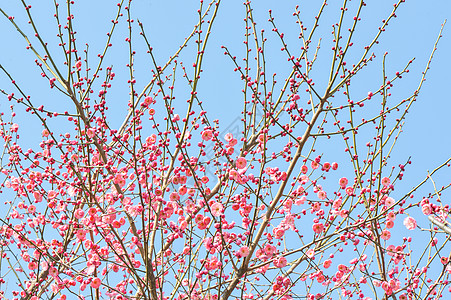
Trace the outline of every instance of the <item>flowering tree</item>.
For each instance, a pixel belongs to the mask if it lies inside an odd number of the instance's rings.
[[[386,71],[384,54],[379,87],[364,94],[352,84],[376,58],[373,50],[403,1],[398,1],[367,45],[355,41],[365,3],[345,1],[337,12],[328,45],[313,44],[327,4],[322,2],[311,29],[304,26],[298,6],[292,13],[298,28],[298,43],[290,45],[269,11],[270,34],[260,30],[254,19],[251,2],[244,3],[245,23],[245,52],[242,61],[224,44],[222,53],[230,59],[230,67],[242,81],[243,111],[232,127],[239,130],[228,130],[205,111],[203,102],[214,101],[213,95],[206,95],[200,84],[208,42],[215,34],[214,23],[221,10],[220,0],[199,3],[198,23],[165,64],[159,64],[144,24],[132,18],[131,2],[119,2],[103,51],[92,58],[87,45],[77,39],[74,1],[68,1],[63,10],[55,1],[58,43],[48,43],[32,15],[33,8],[21,0],[33,33],[28,34],[23,25],[1,8],[1,12],[24,39],[50,92],[58,91],[62,100],[57,104],[44,105],[27,94],[27,82],[16,82],[13,72],[0,65],[4,76],[12,82],[11,90],[0,90],[11,104],[11,111],[2,113],[0,134],[4,142],[2,161],[1,269],[0,290],[2,298],[29,299],[358,299],[416,299],[439,298],[449,284],[448,205],[442,205],[441,194],[450,186],[436,187],[434,176],[449,160],[434,169],[411,189],[401,185],[404,172],[408,170],[410,160],[393,163],[390,158],[408,111],[417,99],[432,58],[428,61],[419,84],[402,100],[391,96],[391,88],[407,75],[412,61],[407,60],[404,68],[393,74]],[[128,61],[125,70],[107,63],[113,37],[121,24],[127,26],[126,47]],[[35,128],[14,120],[22,113],[39,121],[43,140],[26,151],[18,134]],[[138,54],[143,52],[152,78],[136,80],[135,70]],[[280,47],[285,61],[269,61],[267,55],[267,35]],[[344,151],[348,158],[339,163],[329,161],[329,152]],[[269,75],[267,70],[270,64],[280,64],[287,76]],[[126,107],[125,118],[118,123],[118,112],[110,113],[114,106]],[[429,215],[433,223],[418,224],[414,216]],[[434,189],[414,197],[426,182],[433,183]],[[128,91],[127,102],[118,96],[121,85]],[[315,67],[329,63],[327,71],[315,72]],[[408,230],[417,231],[418,238],[404,237]],[[331,52],[320,52],[330,45]]]

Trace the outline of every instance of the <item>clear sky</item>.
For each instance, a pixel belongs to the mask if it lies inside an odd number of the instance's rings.
[[[449,23],[445,29],[425,84],[404,128],[404,133],[399,144],[400,149],[414,150],[413,161],[423,170],[435,162],[445,159],[450,152],[447,129],[451,128],[449,113],[451,107],[448,89],[450,84],[448,75],[451,65],[449,54],[451,50],[451,31]],[[403,67],[410,58],[416,58],[409,75],[399,88],[400,94],[413,90],[417,85],[442,23],[451,13],[451,3],[446,0],[423,1],[419,0],[408,0],[401,7],[395,20],[388,27],[381,40],[381,44],[375,49],[378,59],[369,69],[380,73],[382,53],[389,51],[387,62],[388,70],[393,72]],[[243,54],[243,20],[245,11],[241,1],[222,1],[219,15],[214,27],[205,62],[202,92],[208,95],[205,105],[211,113],[221,117],[223,123],[233,120],[241,110],[241,105],[228,105],[234,101],[238,104],[241,100],[240,88],[230,88],[234,84],[240,84],[229,59],[221,54],[220,45],[225,45],[240,58]],[[171,1],[133,0],[133,17],[143,22],[160,64],[165,62],[192,29],[197,19],[198,1]],[[50,99],[48,90],[39,87],[49,84],[43,79],[39,79],[39,70],[35,67],[33,54],[25,49],[25,43],[18,33],[5,18],[0,18],[0,38],[3,42],[0,48],[0,62],[26,89],[34,97],[43,97],[42,101],[50,101],[49,105],[56,103]],[[107,1],[77,1],[73,11],[76,17],[75,24],[80,44],[90,43],[89,51],[93,58],[102,48],[116,10],[115,5],[107,5]],[[268,68],[282,74],[283,70],[277,68],[279,60],[286,59],[279,52],[280,42],[271,31],[268,22],[268,9],[272,9],[277,24],[288,40],[295,46],[298,29],[291,14],[297,1],[269,1],[254,1],[254,17],[261,28],[266,28],[267,46],[269,50]],[[364,10],[358,40],[372,38],[381,22],[391,10],[394,0],[368,1]],[[49,47],[57,54],[53,1],[31,1],[33,15],[43,36],[56,43]],[[337,21],[336,4],[332,1],[325,10],[326,16],[320,23],[319,33],[314,38],[314,45],[321,36],[324,43],[330,40],[331,25]],[[124,56],[120,54],[125,48],[124,35],[126,27],[120,25],[109,58],[116,69],[126,63]],[[300,1],[301,18],[309,29],[321,1]],[[22,7],[18,1],[5,1],[0,5],[8,14],[13,15],[18,23],[23,24],[25,15]],[[368,82],[362,83],[362,92],[377,89],[372,72],[368,72]],[[147,75],[145,67],[150,62],[142,55],[142,67],[136,66],[139,81],[139,74]],[[8,87],[5,76],[0,76],[1,88]],[[315,81],[319,83],[328,79],[322,79],[322,74],[317,74]],[[9,105],[2,101],[0,106],[4,109]],[[122,110],[118,100],[118,105],[111,108]],[[23,26],[29,34],[29,26]],[[224,108],[230,113],[224,115]]]
[[[407,170],[399,193],[403,194],[425,177],[427,170],[431,170],[451,156],[451,99],[449,91],[451,85],[449,73],[451,69],[451,21],[445,27],[425,83],[415,104],[409,114],[392,159],[394,165],[405,162],[410,155],[413,165]],[[403,68],[410,59],[415,58],[409,73],[393,90],[393,101],[409,96],[416,89],[443,22],[451,17],[451,2],[447,0],[407,0],[398,11],[398,17],[391,22],[375,49],[376,59],[363,73],[363,77],[355,82],[355,98],[363,99],[369,91],[378,90],[381,80],[382,53],[387,52],[387,73],[392,75]],[[223,54],[222,45],[227,46],[236,57],[242,58],[244,54],[243,40],[245,9],[241,1],[223,0],[207,51],[199,94],[211,119],[220,119],[224,128],[231,125],[242,109],[241,81],[230,60]],[[175,1],[133,0],[132,16],[142,22],[155,52],[158,63],[162,66],[191,31],[197,20],[198,1],[179,0]],[[6,18],[0,15],[0,62],[32,98],[35,102],[58,111],[63,111],[68,105],[58,94],[48,89],[48,80],[40,78],[40,72],[34,63],[35,58],[30,51],[25,50],[26,43]],[[272,9],[279,31],[284,32],[289,45],[296,54],[298,27],[292,14],[294,7],[299,1],[269,1],[257,0],[253,4],[257,26],[264,29],[268,47],[267,59],[269,74],[276,72],[283,77],[287,72],[285,55],[280,52],[281,45],[268,23],[268,9]],[[88,42],[92,65],[103,46],[117,8],[105,0],[90,1],[79,0],[74,7],[75,23],[80,47]],[[368,4],[364,9],[356,38],[355,60],[360,58],[358,44],[368,43],[391,10],[394,0],[368,0]],[[319,88],[327,82],[330,57],[331,26],[338,20],[336,1],[330,1],[312,44],[316,45],[319,38],[323,39],[322,58],[318,60],[318,69],[312,75]],[[49,48],[61,59],[61,53],[57,46],[53,1],[48,0],[40,1],[31,1],[32,12],[42,36],[49,40]],[[126,80],[125,66],[127,62],[125,37],[127,28],[123,19],[106,60],[118,70],[118,80]],[[144,85],[151,76],[149,59],[145,54],[142,42],[136,34],[135,39],[137,47],[136,76],[138,83]],[[17,122],[27,128],[22,134],[27,138],[21,141],[31,147],[35,141],[40,141],[41,128],[22,113],[22,108],[17,107]],[[0,8],[10,15],[32,36],[30,26],[26,24],[24,10],[18,1],[2,1]],[[117,116],[117,120],[126,113],[127,93],[126,82],[122,82],[122,90],[117,87],[117,97],[111,97],[111,115]],[[300,1],[301,19],[309,30],[321,1]],[[335,148],[325,145],[322,151],[341,163],[343,147]],[[11,86],[5,75],[0,73],[0,88],[12,92]],[[0,110],[8,111],[9,104],[6,97],[0,96]],[[192,57],[193,48],[187,48],[181,59]],[[439,179],[439,186],[450,183],[449,176]],[[418,220],[420,226],[429,227],[426,217]],[[184,62],[188,68],[193,62],[188,59]],[[179,94],[184,103],[183,92]]]

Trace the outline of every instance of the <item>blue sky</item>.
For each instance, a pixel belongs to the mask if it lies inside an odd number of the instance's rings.
[[[413,163],[406,172],[400,193],[407,191],[440,163],[450,157],[451,102],[449,90],[450,85],[451,21],[445,28],[425,83],[415,104],[409,113],[395,152],[391,158],[394,165],[402,163],[411,155]],[[398,17],[391,22],[375,49],[376,59],[363,73],[361,78],[355,82],[355,97],[360,99],[365,97],[368,91],[375,91],[380,85],[382,54],[387,51],[387,73],[392,75],[403,68],[410,59],[415,58],[409,73],[393,90],[394,100],[409,96],[418,84],[443,21],[451,16],[451,1],[433,1],[407,0],[398,11]],[[222,45],[226,46],[240,59],[244,54],[243,40],[245,11],[242,1],[222,1],[218,18],[213,28],[213,35],[207,50],[199,93],[211,119],[220,119],[222,128],[230,126],[242,109],[241,81],[229,59],[223,55]],[[173,54],[197,21],[198,1],[156,1],[134,0],[132,15],[143,23],[160,65],[164,64],[169,56]],[[40,77],[32,52],[25,50],[25,43],[18,33],[5,18],[0,18],[0,39],[5,43],[0,49],[0,62],[35,101],[55,110],[62,111],[69,104],[55,92],[48,89],[48,81]],[[281,81],[287,72],[286,56],[280,51],[281,44],[268,23],[268,9],[272,9],[279,30],[285,33],[289,45],[296,53],[298,29],[292,14],[296,1],[267,1],[256,1],[253,5],[255,18],[258,26],[265,29],[265,35],[268,39],[268,74],[278,72]],[[80,47],[86,43],[90,45],[91,64],[95,63],[97,53],[101,50],[117,8],[106,1],[77,1],[74,11],[76,16],[74,20]],[[359,44],[368,43],[391,10],[393,1],[369,1],[362,14],[362,20],[356,37],[355,60],[359,55]],[[322,59],[318,61],[317,69],[312,76],[319,87],[328,79],[329,48],[331,25],[337,21],[337,4],[331,1],[320,24],[317,35],[313,39],[313,46],[323,37]],[[61,59],[57,45],[55,23],[53,17],[53,1],[32,1],[32,12],[42,35],[49,40],[49,48]],[[128,57],[124,56],[126,27],[122,19],[107,60],[113,66],[118,74],[118,80],[126,80],[125,66]],[[29,119],[18,106],[16,120],[22,127],[23,143],[29,147],[39,140],[41,129],[36,122]],[[139,37],[135,37],[137,48],[136,76],[139,84],[144,85],[151,76],[149,69],[150,62],[144,51],[138,52],[143,45]],[[112,100],[110,115],[119,120],[126,112],[127,89],[118,89]],[[321,1],[305,1],[300,3],[301,18],[309,30]],[[15,16],[15,20],[30,34],[30,29],[25,20],[23,9],[16,1],[9,1],[0,5],[9,14]],[[342,146],[336,148],[325,145],[323,150],[331,161],[344,159]],[[188,67],[191,63],[193,48],[188,48],[181,58]],[[2,73],[0,77],[0,88],[12,91],[8,81]],[[7,112],[9,104],[4,96],[0,103],[0,109]],[[448,175],[438,179],[441,185],[449,183]],[[418,219],[420,226],[428,227],[428,220]]]
[[[446,129],[451,128],[448,114],[450,106],[448,89],[449,83],[448,71],[451,65],[448,55],[451,48],[451,31],[448,24],[445,29],[426,82],[417,103],[410,114],[399,146],[408,147],[410,143],[415,143],[415,153],[414,160],[424,169],[432,160],[445,158],[448,153]],[[374,50],[380,53],[389,52],[387,63],[389,70],[394,71],[402,67],[411,58],[416,57],[409,76],[402,83],[402,88],[408,91],[415,87],[428,58],[442,23],[451,13],[451,3],[447,1],[430,1],[410,0],[405,2],[398,12],[398,16],[383,35],[379,46]],[[239,84],[239,77],[233,72],[230,60],[222,55],[221,45],[225,45],[240,58],[243,52],[243,20],[245,11],[240,1],[222,1],[219,16],[213,29],[214,34],[210,42],[204,66],[203,86],[206,94],[214,94],[205,103],[210,113],[233,120],[241,110],[241,105],[228,105],[235,100],[239,103],[241,94],[239,89],[230,88],[231,84]],[[197,19],[198,1],[157,1],[135,0],[132,7],[134,17],[142,21],[149,36],[157,58],[161,64],[176,50],[186,34],[190,32]],[[18,82],[23,82],[30,94],[35,97],[49,98],[48,90],[39,87],[48,83],[36,76],[40,73],[34,65],[34,58],[31,52],[24,49],[25,43],[18,33],[5,18],[0,18],[0,37],[5,43],[0,49],[0,63],[8,69]],[[106,33],[111,26],[110,20],[116,14],[116,7],[104,1],[78,1],[74,8],[75,22],[80,44],[89,43],[92,58],[102,49]],[[279,28],[286,34],[288,41],[296,42],[297,28],[291,15],[296,1],[279,1],[275,6],[273,1],[258,1],[253,4],[256,21],[261,28],[266,28],[267,46],[270,51],[268,57],[272,58],[268,63],[269,68],[277,73],[277,62],[286,58],[279,53],[280,42],[270,30],[268,22],[268,9],[272,9]],[[381,22],[392,9],[392,1],[369,1],[364,10],[358,39],[366,39],[373,36]],[[56,27],[52,16],[54,12],[53,1],[32,2],[32,12],[42,34],[50,40],[56,42]],[[323,41],[330,40],[330,26],[337,21],[336,6],[333,2],[326,7],[326,16],[320,23],[319,34],[315,37],[313,43],[321,36]],[[122,37],[126,26],[121,26],[113,43],[113,47],[109,58],[115,67],[123,66],[125,62],[123,55],[118,54],[125,45]],[[318,8],[320,1],[306,1],[300,3],[301,18],[309,29]],[[24,12],[19,2],[7,1],[0,6],[20,24],[24,24]],[[380,70],[380,54],[370,70]],[[376,88],[368,81],[362,91]],[[148,76],[145,69],[137,67],[137,72],[143,72],[141,78]],[[0,80],[3,88],[7,81],[4,75]],[[58,53],[55,43],[50,45],[53,52]],[[315,81],[321,81],[321,74],[317,74]],[[226,117],[223,113],[225,109],[230,112]],[[26,33],[31,28],[25,24]],[[4,108],[8,105],[3,102],[0,107]],[[144,58],[143,65],[150,62]],[[56,102],[51,100],[49,105]]]

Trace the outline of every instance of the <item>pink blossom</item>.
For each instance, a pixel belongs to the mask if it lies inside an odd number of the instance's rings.
[[[339,185],[343,188],[345,188],[348,183],[348,179],[345,177],[343,177],[339,179]]]
[[[286,266],[287,264],[287,260],[286,258],[282,256],[282,257],[275,258],[273,264],[274,262],[274,266],[278,268],[282,268]]]
[[[42,134],[43,137],[48,137],[50,133],[49,132],[47,129],[43,129]]]
[[[195,219],[196,224],[203,222],[204,216],[202,214],[198,214],[194,219]]]
[[[432,212],[432,208],[430,204],[425,204],[421,206],[422,211],[424,215],[430,215]]]
[[[49,190],[51,191],[48,191],[48,199],[53,199],[57,196],[57,192],[53,190]]]
[[[381,182],[385,188],[386,187],[390,184],[390,179],[387,177],[385,177],[381,179]]]
[[[332,165],[328,162],[325,162],[323,165],[322,170],[326,171],[327,172],[330,170],[331,166]]]
[[[32,205],[28,206],[28,212],[31,213],[35,213],[36,211],[36,206]]]
[[[338,200],[334,200],[333,204],[333,208],[336,210],[339,210],[342,204],[342,200],[340,199],[336,199]]]
[[[176,113],[172,119],[172,122],[176,122],[180,120],[180,116],[177,114]]]
[[[49,275],[55,278],[56,277],[58,276],[58,270],[56,268],[52,267],[49,269]]]
[[[207,216],[205,216],[202,221],[203,226],[204,224],[204,228],[205,228],[210,224],[211,220],[211,218]]]
[[[332,262],[330,259],[328,259],[324,261],[323,266],[323,267],[327,269],[328,268],[329,268]]]
[[[409,230],[413,230],[417,227],[417,223],[415,219],[409,216],[404,219],[403,223],[406,227]]]
[[[123,187],[126,183],[126,181],[123,175],[121,174],[117,174],[114,179],[114,183],[120,185],[118,186]]]
[[[392,288],[391,288],[389,283],[385,281],[383,282],[382,283],[382,287],[386,293],[387,294],[389,295],[392,294]]]
[[[273,256],[276,252],[276,247],[270,244],[266,244],[264,248],[265,253],[269,256]]]
[[[95,132],[96,132],[95,128],[90,128],[86,131],[88,132],[86,133],[89,138],[93,138],[95,136]]]
[[[320,190],[317,194],[317,197],[321,200],[322,200],[326,199],[327,195],[326,192],[321,190],[321,192]]]
[[[74,214],[75,218],[80,219],[84,216],[84,211],[81,209],[79,208],[75,210]]]
[[[211,258],[208,262],[206,266],[207,270],[212,270],[216,269],[220,266],[222,265],[220,261],[219,262],[217,257],[212,257],[214,258]]]
[[[352,186],[349,186],[345,188],[345,191],[348,196],[352,196],[354,192],[354,190]]]
[[[76,191],[74,187],[72,186],[71,186],[67,189],[67,193],[71,196],[74,196],[76,193]]]
[[[301,184],[304,184],[309,182],[309,177],[306,175],[301,175],[299,179]]]
[[[101,284],[101,280],[99,278],[95,277],[91,282],[90,286],[95,289],[98,289],[99,288]]]
[[[213,136],[213,132],[210,130],[204,130],[202,133],[202,138],[204,141],[208,141],[212,139]]]
[[[188,224],[187,221],[184,220],[180,222],[180,230],[183,231],[186,229]]]
[[[247,246],[242,246],[237,253],[237,256],[240,257],[247,257],[249,254],[249,250]]]
[[[176,192],[172,192],[169,197],[171,201],[178,201],[180,198],[179,194]]]
[[[391,237],[391,235],[390,231],[386,230],[383,230],[381,233],[381,239],[385,240],[389,240]]]
[[[26,253],[24,253],[21,255],[24,261],[29,262],[30,260],[30,255],[29,254],[25,252]]]
[[[385,205],[388,207],[392,206],[395,202],[395,200],[391,197],[387,197],[385,200]]]
[[[282,228],[280,227],[276,227],[273,229],[273,233],[274,233],[276,239],[280,239],[284,236],[285,232],[286,231]]]
[[[235,146],[238,142],[237,139],[232,139],[230,140],[228,145],[231,147]]]
[[[38,265],[37,267],[37,263],[32,261],[32,263],[31,261],[28,265],[28,267],[30,270],[34,270],[37,269]]]
[[[144,105],[147,106],[153,103],[155,103],[155,102],[152,97],[148,96],[146,97],[145,97],[144,101]]]
[[[323,232],[324,230],[324,225],[321,223],[316,223],[314,224],[313,224],[312,228],[314,232],[318,234]]]
[[[18,131],[19,125],[15,123],[11,125],[11,132],[17,132]]]
[[[306,257],[312,258],[315,254],[315,253],[314,249],[309,249],[306,254],[308,256]]]
[[[156,141],[156,136],[157,135],[153,134],[152,135],[146,138],[146,143],[149,145],[151,145],[155,143]]]
[[[221,203],[217,202],[216,202],[212,204],[210,208],[211,208],[211,212],[213,216],[218,217],[222,214],[223,210],[223,205]]]
[[[227,133],[224,137],[225,141],[229,142],[233,139],[233,135],[231,133]]]
[[[233,169],[229,171],[229,175],[232,180],[234,180],[238,177],[239,173],[235,170],[233,170]]]
[[[394,248],[397,248],[393,245],[389,245],[386,249],[388,255],[390,256],[394,256],[396,253],[396,249]]]
[[[239,169],[243,169],[245,168],[247,163],[245,158],[243,157],[239,157],[236,161],[236,167]]]
[[[385,225],[387,226],[385,227],[389,229],[393,228],[394,224],[394,221],[389,219],[387,219]]]
[[[81,60],[78,60],[75,64],[75,68],[77,68],[79,70],[81,68],[82,64]]]
[[[78,230],[76,233],[77,240],[78,238],[80,241],[84,241],[86,236],[86,231],[84,230]]]
[[[392,220],[394,221],[396,217],[396,214],[392,211],[390,211],[387,215],[387,219]]]
[[[302,198],[296,199],[295,204],[297,205],[301,205],[305,203],[306,197],[304,196],[300,197]]]
[[[319,163],[314,160],[313,160],[311,164],[312,169],[314,170],[318,168],[319,167]]]

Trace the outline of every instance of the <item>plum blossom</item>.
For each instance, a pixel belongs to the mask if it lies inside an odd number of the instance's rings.
[[[48,137],[50,133],[47,129],[43,129],[42,134],[43,137]]]
[[[218,259],[217,257],[212,257],[208,262],[206,268],[209,270],[214,270],[221,266],[222,264]]]
[[[202,133],[202,138],[204,141],[208,141],[212,139],[213,136],[213,132],[210,130],[204,130]]]
[[[78,71],[80,71],[82,64],[81,60],[78,60],[75,65],[75,69],[76,67]]]
[[[13,132],[17,132],[19,128],[19,125],[15,123],[11,125],[11,131]]]
[[[28,268],[31,270],[37,269],[38,266],[37,263],[32,261],[32,263],[31,261],[28,265]]]
[[[314,249],[309,249],[306,253],[307,257],[312,258],[314,257],[315,253]]]
[[[52,267],[49,269],[49,275],[55,278],[58,276],[58,270],[56,268]]]
[[[313,162],[312,160],[311,166],[313,170],[317,169],[319,167],[319,163],[314,160]]]
[[[28,208],[28,212],[31,213],[35,213],[36,211],[36,206],[32,205],[31,204]]]
[[[287,259],[284,257],[283,256],[275,258],[273,262],[275,267],[280,268],[282,268],[286,266],[287,264]]]
[[[380,235],[383,240],[389,240],[391,238],[391,234],[390,231],[386,230],[384,230],[380,233],[382,234]]]
[[[273,229],[273,233],[274,233],[276,239],[280,239],[284,236],[285,232],[285,230],[279,226]]]
[[[391,197],[387,197],[385,200],[385,205],[388,207],[392,206],[395,202],[395,200]]]
[[[317,196],[320,200],[322,200],[326,199],[327,195],[325,191],[321,190],[322,191],[318,191]]]
[[[243,169],[245,168],[247,163],[245,158],[243,157],[239,157],[236,161],[236,167],[239,169]]]
[[[236,256],[241,257],[247,257],[249,254],[249,248],[247,246],[243,246],[237,251]]]
[[[213,216],[218,217],[222,214],[223,210],[223,205],[221,203],[217,202],[216,202],[211,205],[211,212]]]
[[[428,203],[427,203],[423,205],[422,204],[421,208],[424,215],[430,215],[432,212],[432,208],[430,204]]]
[[[409,230],[413,230],[417,227],[417,223],[415,219],[409,216],[404,219],[403,223],[406,227]]]
[[[270,244],[266,244],[264,248],[265,253],[269,256],[273,256],[276,252],[277,251],[276,247]]]
[[[386,223],[386,228],[390,229],[393,228],[394,224],[394,221],[389,219],[387,219],[385,225]]]
[[[349,186],[345,188],[345,191],[348,196],[352,196],[354,192],[354,188],[351,186]]]
[[[225,141],[230,142],[233,138],[233,137],[232,133],[227,133],[224,137]]]
[[[316,223],[314,224],[313,224],[312,228],[315,233],[319,234],[323,232],[324,230],[324,225],[321,223]]]
[[[90,286],[95,289],[98,289],[99,288],[101,284],[101,280],[99,278],[95,277],[91,282]]]
[[[381,179],[381,182],[384,187],[387,187],[390,183],[390,179],[387,177],[385,177]]]
[[[327,269],[328,268],[329,268],[332,262],[330,259],[328,259],[324,261],[323,266],[323,267]]]
[[[348,179],[345,177],[343,177],[339,179],[339,185],[344,189],[348,183]]]
[[[152,97],[148,96],[146,97],[145,97],[144,101],[144,105],[147,106],[151,104],[155,103],[155,102]]]
[[[48,191],[48,199],[53,199],[57,196],[57,192],[53,190],[49,190],[51,191]]]

